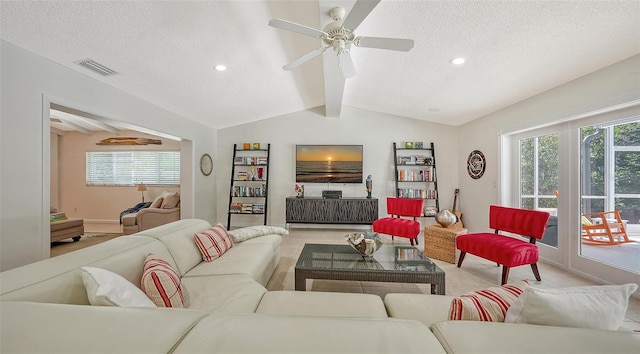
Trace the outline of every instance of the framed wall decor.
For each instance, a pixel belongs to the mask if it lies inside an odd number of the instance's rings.
[[[213,167],[213,162],[211,156],[207,153],[206,153],[201,156],[200,163],[200,169],[203,175],[208,176],[212,173]]]
[[[475,150],[470,153],[467,162],[467,171],[469,175],[472,179],[478,179],[482,177],[485,171],[486,167],[486,159],[483,153],[479,150]]]

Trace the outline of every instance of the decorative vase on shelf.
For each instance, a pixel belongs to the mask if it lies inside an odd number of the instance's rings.
[[[368,175],[366,180],[366,184],[367,198],[371,198],[372,196],[372,176],[370,175]]]
[[[296,184],[294,187],[294,189],[296,193],[296,197],[299,198],[304,198],[304,185],[300,185]]]
[[[437,223],[446,228],[456,223],[457,219],[456,215],[452,213],[448,210],[444,209],[439,212],[436,215],[435,219]]]

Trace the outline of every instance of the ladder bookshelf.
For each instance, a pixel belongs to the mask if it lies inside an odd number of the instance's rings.
[[[401,198],[407,198],[424,199],[423,208],[423,217],[435,217],[439,210],[439,201],[436,171],[436,166],[435,151],[433,142],[426,147],[412,148],[398,147],[394,141],[393,145],[394,155],[395,183],[396,197]]]
[[[268,184],[270,156],[270,144],[267,144],[267,148],[257,148],[258,144],[248,145],[253,148],[241,148],[238,144],[234,144],[230,183],[228,216],[227,225],[227,230],[230,230],[233,216],[252,216],[261,215],[263,218],[263,225],[267,225],[268,207]]]

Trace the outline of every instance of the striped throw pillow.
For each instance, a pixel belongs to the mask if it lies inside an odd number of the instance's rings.
[[[144,263],[143,272],[141,283],[141,288],[148,297],[159,307],[172,307],[181,308],[185,307],[185,297],[181,285],[181,281],[178,273],[168,262],[150,253],[147,256]]]
[[[507,284],[497,287],[493,287],[483,290],[473,291],[462,295],[452,300],[449,312],[449,320],[463,320],[482,321],[503,322],[507,311],[513,302],[515,302],[528,286],[528,281],[524,280],[514,284]]]
[[[196,233],[194,237],[196,244],[202,255],[205,262],[210,262],[219,257],[232,247],[233,247],[233,242],[225,227],[219,223],[209,229],[201,233]]]

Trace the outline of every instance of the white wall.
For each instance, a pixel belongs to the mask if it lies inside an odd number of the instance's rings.
[[[294,195],[295,175],[295,144],[352,144],[363,145],[363,171],[365,176],[370,174],[373,178],[373,197],[379,199],[379,215],[386,215],[386,197],[395,195],[392,143],[411,141],[434,142],[436,155],[438,184],[441,208],[451,208],[459,174],[457,128],[345,106],[342,110],[342,118],[327,118],[323,116],[323,108],[312,109],[219,130],[219,155],[214,169],[218,188],[218,220],[226,225],[233,144],[260,142],[262,144],[271,143],[269,187],[268,224],[280,226],[285,225],[285,198]],[[320,196],[323,189],[341,189],[345,197],[366,197],[365,184],[315,184],[305,183],[305,196]],[[232,226],[261,223],[262,218],[251,216],[233,216]],[[433,217],[423,221],[432,224]],[[296,223],[295,227],[305,227]]]
[[[510,168],[506,164],[502,167],[500,157],[500,135],[503,134],[546,125],[574,118],[586,113],[640,99],[640,54],[579,78],[464,125],[459,128],[459,154],[456,159],[460,165],[460,194],[459,203],[465,225],[471,230],[483,231],[488,229],[488,212],[490,204],[500,204],[500,176],[503,168]],[[487,159],[486,175],[477,180],[471,179],[467,174],[464,166],[469,153],[476,149],[482,151]]]
[[[78,132],[69,132],[59,138],[59,189],[60,193],[58,209],[70,217],[81,218],[86,221],[113,222],[119,222],[120,212],[142,201],[141,192],[138,192],[136,186],[87,186],[85,178],[86,170],[86,152],[107,151],[180,151],[180,142],[165,138],[133,131],[121,131],[121,136],[158,139],[163,143],[159,145],[154,144],[137,146],[133,145],[96,145],[98,141],[115,136],[111,132],[99,131],[89,135]],[[164,191],[181,192],[179,186],[155,186],[147,185],[148,190],[144,192],[145,201],[152,201]]]
[[[197,167],[199,158],[204,152],[216,156],[217,134],[215,130],[185,118],[115,89],[91,77],[61,66],[5,41],[1,41],[0,56],[1,97],[0,144],[1,169],[0,174],[0,270],[5,270],[49,257],[49,238],[48,223],[50,183],[49,176],[50,169],[48,117],[49,106],[44,109],[43,102],[50,100],[59,104],[110,119],[128,122],[137,126],[180,137],[191,142],[181,144],[193,147],[190,158],[184,165]],[[216,192],[213,178],[203,176],[192,167],[188,174],[183,172],[182,202],[186,204],[187,217],[195,217],[213,221],[216,214]]]

